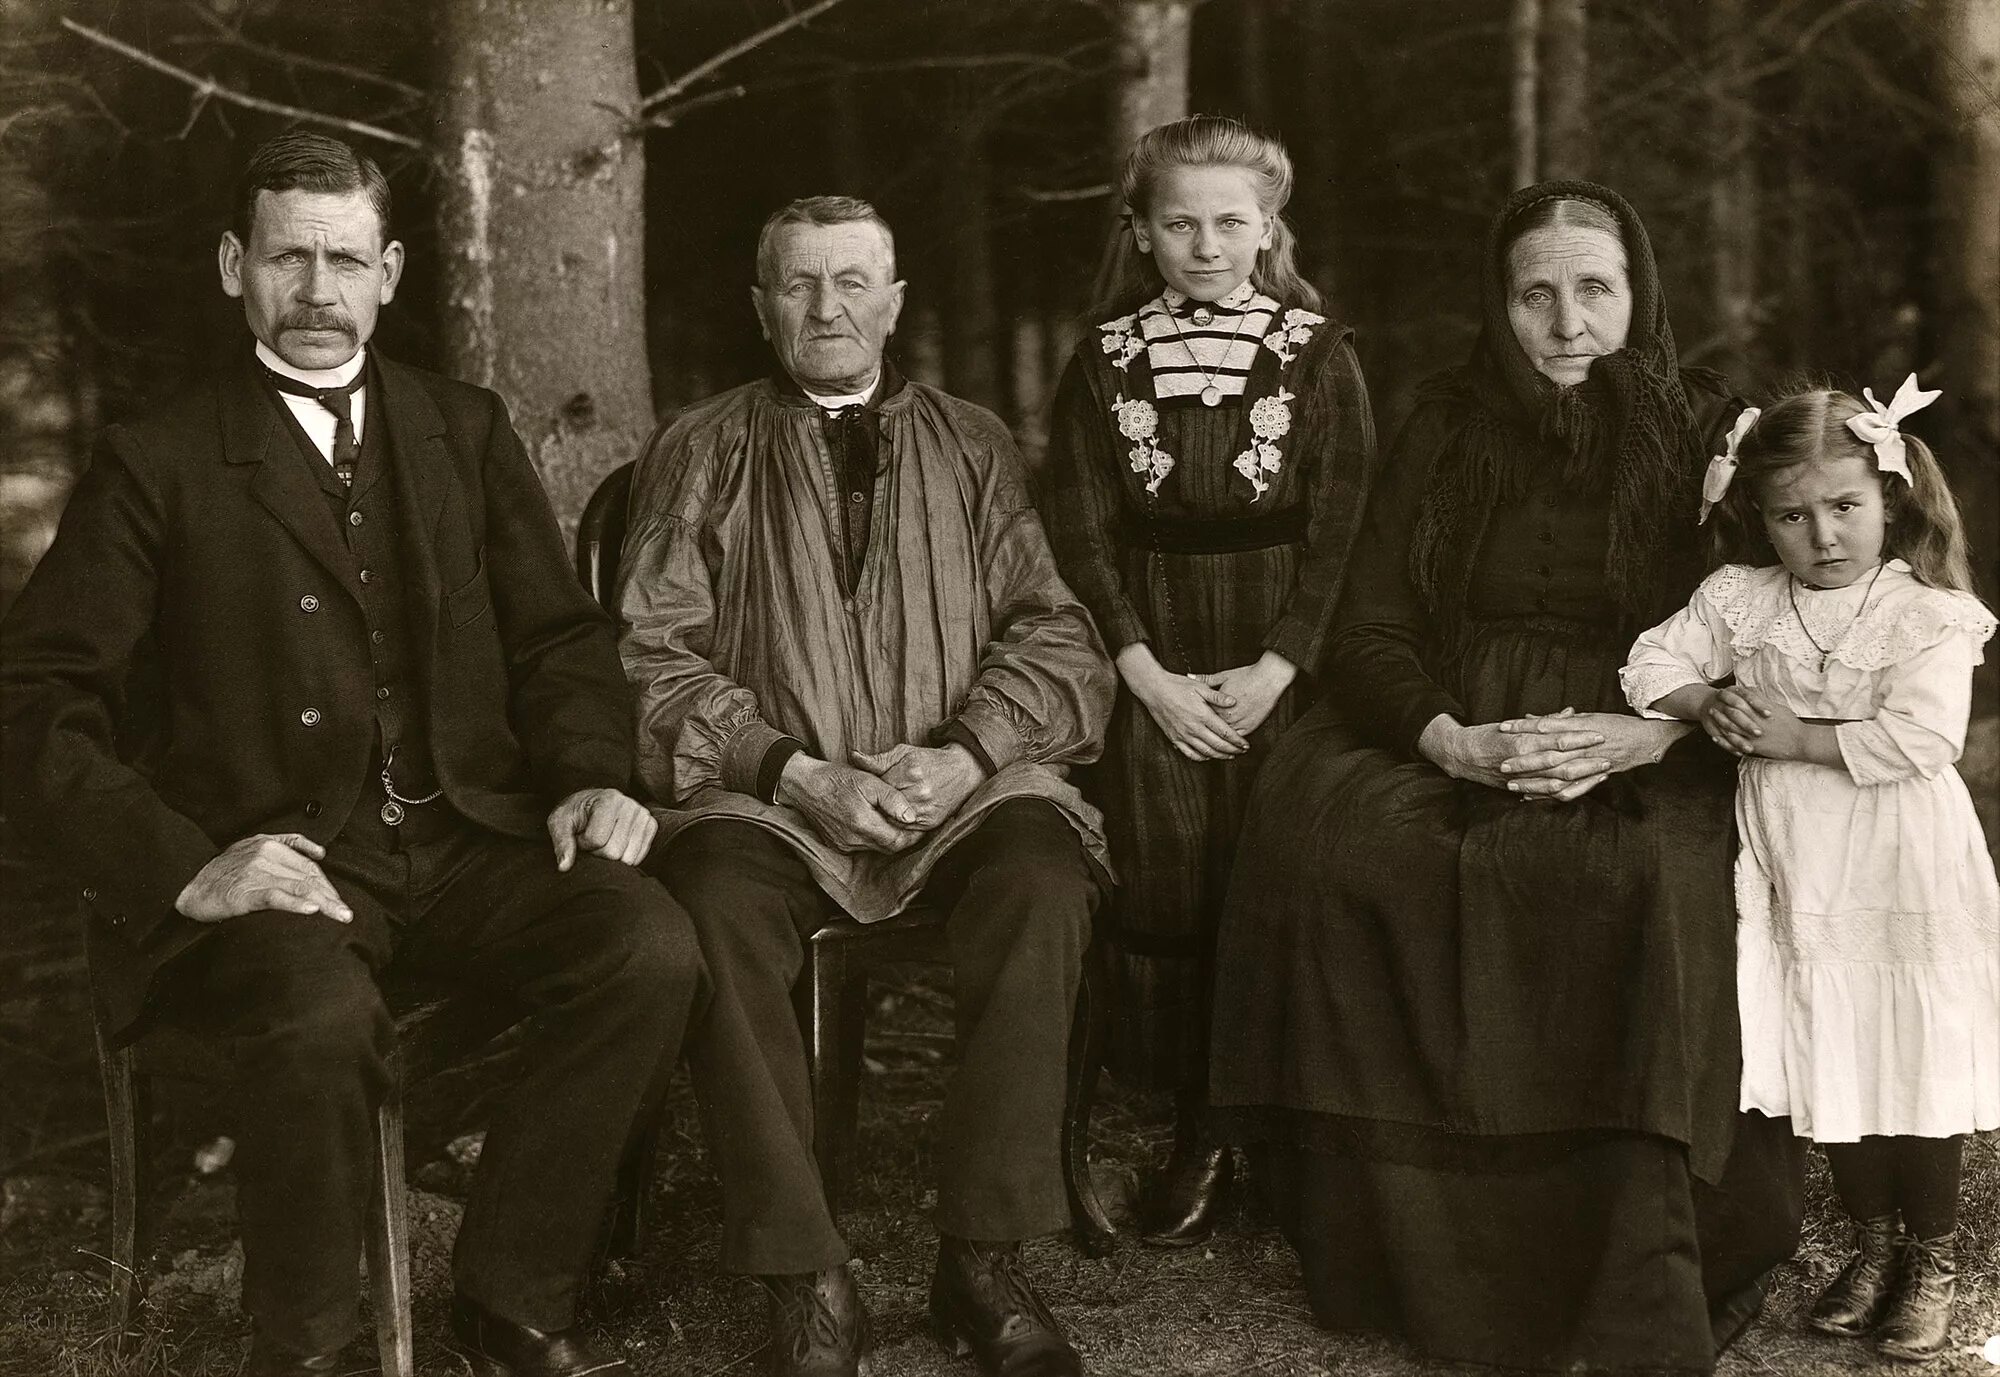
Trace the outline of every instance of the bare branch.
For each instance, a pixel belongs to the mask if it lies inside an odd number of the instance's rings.
[[[226,87],[212,79],[190,71],[65,16],[58,20],[62,27],[81,37],[192,87],[198,101],[210,98],[251,109],[339,129],[357,135],[420,151],[425,151],[425,145],[413,137],[363,122],[287,104],[271,101]]]
[[[642,99],[638,111],[643,117],[659,106],[671,102],[696,83],[710,76],[740,56],[806,23],[838,4],[843,0],[819,0],[814,4],[766,27],[727,47]]]
[[[669,128],[694,111],[712,105],[719,104],[746,96],[749,92],[748,87],[738,84],[712,90],[690,98],[676,105],[653,112],[637,122],[633,129]]]
[[[378,86],[415,101],[428,100],[429,93],[421,88],[362,68],[261,43],[246,37],[207,6],[191,1],[187,7],[217,32],[217,37],[207,40],[192,37],[184,41],[191,43],[206,42],[225,45],[288,67],[320,72]]]
[[[1103,198],[1113,194],[1114,188],[1109,182],[1089,186],[1065,189],[1040,189],[1028,187],[1015,187],[1016,192],[1026,200],[1037,203],[1060,203],[1085,201]]]

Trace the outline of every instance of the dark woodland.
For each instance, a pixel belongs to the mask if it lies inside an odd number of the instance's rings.
[[[1238,116],[1285,139],[1300,173],[1288,214],[1330,315],[1349,323],[1386,439],[1424,376],[1463,359],[1477,328],[1475,260],[1485,224],[1512,188],[1548,177],[1588,177],[1621,191],[1651,228],[1683,361],[1719,369],[1753,402],[1807,377],[1886,398],[1910,371],[1945,396],[1909,426],[1933,445],[1965,507],[1982,597],[2000,600],[2000,0],[427,0],[9,0],[0,12],[0,611],[29,577],[100,427],[169,394],[244,342],[241,308],[218,291],[214,255],[241,160],[259,140],[300,123],[351,138],[389,171],[410,270],[375,339],[389,355],[493,388],[503,396],[568,532],[599,481],[677,409],[772,368],[749,301],[757,225],[791,197],[836,191],[871,199],[892,224],[909,303],[891,351],[902,371],[999,412],[1034,463],[1045,446],[1054,382],[1088,316],[1118,211],[1110,181],[1133,134],[1194,110]],[[238,1349],[227,1173],[195,1164],[229,1129],[199,1092],[155,1104],[160,1234],[141,1321],[120,1347],[103,1335],[104,1136],[79,921],[64,882],[11,845],[0,825],[0,1374],[233,1373]],[[1277,1234],[1247,1201],[1206,1250],[1085,1257],[1057,1239],[1035,1255],[1095,1372],[1409,1374],[1430,1369],[1395,1345],[1315,1330]],[[877,990],[848,1227],[882,1331],[876,1377],[959,1370],[921,1334],[927,1125],[951,1046],[948,992],[915,970]],[[656,1193],[663,1223],[639,1260],[608,1276],[592,1311],[642,1373],[747,1372],[755,1297],[715,1271],[713,1178],[685,1081],[675,1087]],[[411,1106],[420,1371],[441,1331],[445,1256],[484,1095],[505,1058],[432,1082]],[[1801,1328],[1797,1314],[1842,1258],[1846,1237],[1818,1164],[1806,1246],[1724,1372],[1850,1372],[1879,1366]],[[2000,1141],[1971,1145],[1958,1347],[1933,1372],[1995,1371],[2000,1336]],[[1106,1195],[1123,1200],[1164,1141],[1160,1101],[1108,1086],[1096,1120],[1095,1160]],[[1988,646],[1963,771],[1991,842],[2000,836],[2000,677]]]

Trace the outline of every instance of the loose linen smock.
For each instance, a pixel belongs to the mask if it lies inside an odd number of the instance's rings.
[[[840,487],[822,437],[819,406],[766,378],[697,405],[657,436],[637,465],[621,569],[622,658],[638,697],[638,772],[659,806],[660,843],[703,818],[737,818],[776,833],[802,856],[822,888],[848,915],[865,922],[890,917],[912,901],[940,857],[1005,800],[1040,797],[1061,810],[1098,866],[1108,865],[1099,816],[1065,778],[1068,767],[1097,757],[1116,681],[1086,612],[1057,573],[1011,437],[992,413],[913,381],[879,403],[878,463],[867,552],[852,582],[838,547]],[[834,849],[796,809],[763,802],[752,793],[767,750],[788,735],[816,757],[839,763],[903,743],[936,744],[949,723],[973,735],[996,772],[920,844],[896,855]]]
[[[1964,745],[1973,672],[1996,620],[1973,596],[1920,583],[1902,560],[1891,560],[1876,577],[1828,591],[1797,584],[1784,567],[1725,566],[1707,578],[1686,609],[1639,637],[1621,677],[1632,707],[1641,712],[1675,689],[1730,677],[1803,717],[1833,720],[1844,767],[1748,757],[1739,766],[1736,808],[1737,985],[1743,1044],[1742,1108],[1791,1117],[1799,1134],[1824,1142],[1849,1143],[1865,1135],[1948,1136],[2000,1126],[2000,886],[1969,793],[1953,765]]]

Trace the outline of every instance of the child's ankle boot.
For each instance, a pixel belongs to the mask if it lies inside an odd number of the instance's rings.
[[[1821,1332],[1848,1337],[1864,1334],[1875,1328],[1887,1312],[1900,1272],[1907,1239],[1896,1214],[1892,1213],[1861,1221],[1857,1227],[1856,1253],[1813,1305],[1808,1322]]]
[[[1877,1349],[1882,1356],[1903,1361],[1921,1362],[1941,1354],[1947,1348],[1957,1281],[1955,1246],[1951,1235],[1929,1240],[1910,1240],[1905,1251],[1901,1272],[1884,1320],[1876,1331]]]

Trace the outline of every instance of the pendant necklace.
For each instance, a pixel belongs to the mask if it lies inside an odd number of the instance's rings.
[[[1248,318],[1247,309],[1240,313],[1237,325],[1214,368],[1210,369],[1203,366],[1182,333],[1175,313],[1170,309],[1167,314],[1177,338],[1195,368],[1203,374],[1204,386],[1198,396],[1205,407],[1214,408],[1223,400],[1223,393],[1214,381],[1224,365]],[[1193,312],[1191,317],[1197,325],[1204,325],[1213,320],[1213,311],[1208,312],[1208,321],[1202,320],[1202,312],[1208,308],[1202,307]]]
[[[413,798],[400,795],[395,788],[391,771],[397,748],[391,747],[379,776],[386,800],[378,812],[382,822],[391,827],[398,826],[406,818],[406,806],[420,806],[434,801],[442,795],[442,787],[421,798]]]
[[[1828,645],[1822,646],[1807,623],[1796,599],[1796,590],[1800,580],[1793,574],[1788,579],[1788,594],[1793,612],[1803,632],[1819,656],[1818,671],[1824,673],[1832,650],[1839,646],[1865,611],[1885,563],[1878,562],[1856,610],[1838,636]]]

